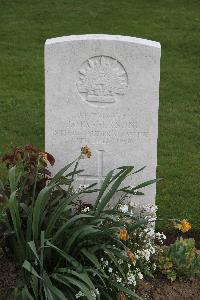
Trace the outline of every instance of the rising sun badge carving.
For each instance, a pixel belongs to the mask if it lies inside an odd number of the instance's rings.
[[[108,56],[97,56],[90,58],[82,64],[79,73],[77,85],[78,90],[82,97],[88,102],[111,103],[115,102],[120,95],[124,95],[126,92],[128,84],[128,77],[126,72],[124,68],[120,62],[113,58]]]

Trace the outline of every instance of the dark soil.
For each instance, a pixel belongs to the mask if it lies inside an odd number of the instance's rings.
[[[164,279],[157,278],[150,281],[142,281],[139,287],[137,292],[140,297],[145,300],[200,300],[200,279],[187,280],[187,281],[183,280],[183,281],[178,280],[172,283],[171,282]]]
[[[13,288],[15,288],[17,284],[17,282],[20,277],[20,273],[19,268],[18,268],[10,261],[1,254],[0,255],[0,300],[6,300],[11,299],[9,296]]]
[[[194,238],[196,242],[196,248],[199,249],[200,249],[200,231],[198,230],[192,230],[184,234],[183,235],[184,238]],[[166,244],[169,245],[172,243],[174,243],[177,238],[177,232],[175,231],[164,231],[165,234],[167,238],[166,240]]]

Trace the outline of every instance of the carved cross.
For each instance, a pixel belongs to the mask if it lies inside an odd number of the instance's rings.
[[[99,186],[99,188],[102,182],[105,177],[103,174],[104,162],[103,157],[104,159],[104,150],[97,150],[97,154],[98,164],[97,176],[95,176],[87,174],[83,175],[79,175],[78,178],[83,179],[84,181],[84,179],[97,181]]]

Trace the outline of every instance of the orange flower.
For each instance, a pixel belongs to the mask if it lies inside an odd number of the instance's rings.
[[[136,256],[129,250],[127,253],[127,254],[133,264],[136,260]]]
[[[120,229],[119,234],[119,238],[123,241],[125,241],[129,240],[129,236],[127,230],[125,228],[121,228],[123,229]]]
[[[184,233],[190,230],[191,229],[191,225],[187,220],[183,219],[180,223],[182,227],[181,230],[183,233]]]
[[[191,224],[185,219],[181,220],[178,224],[176,222],[175,224],[175,228],[181,231],[183,232],[181,233],[185,233],[188,232],[191,228]]]
[[[91,150],[87,145],[81,148],[81,153],[87,157],[88,158],[90,158],[92,154]]]
[[[127,299],[126,295],[122,292],[119,292],[118,296],[118,300],[127,300]]]

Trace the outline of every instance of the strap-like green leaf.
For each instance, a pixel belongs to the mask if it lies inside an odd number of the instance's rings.
[[[111,179],[113,174],[114,170],[111,170],[106,176],[106,178],[104,180],[98,195],[98,196],[94,207],[95,211],[98,206],[100,200],[108,186],[109,186],[110,182]]]
[[[73,227],[76,222],[82,219],[90,219],[94,218],[94,216],[87,214],[79,214],[74,216],[62,225],[54,236],[52,240],[53,242],[59,239],[60,239],[60,238],[67,229],[68,228]]]
[[[51,297],[47,299],[49,300],[53,299],[53,300],[57,299],[62,300],[68,300],[62,292],[62,291],[58,289],[55,285],[53,285],[51,280],[47,273],[44,271],[43,277],[44,279],[44,286],[45,294],[47,295],[49,296],[47,297]]]
[[[55,250],[64,258],[74,267],[76,268],[74,269],[80,269],[81,272],[83,269],[83,267],[80,262],[79,262],[74,258],[57,247],[50,242],[48,241],[46,241],[46,245],[49,246]]]
[[[30,282],[34,295],[36,300],[38,300],[38,296],[39,296],[38,294],[39,280],[36,276],[32,275],[31,278]]]
[[[104,279],[108,279],[109,278],[104,271],[104,269],[102,273],[102,270],[98,270],[95,268],[91,268],[92,267],[88,268],[84,268],[84,269],[87,273],[91,273],[93,276],[97,276],[100,280],[104,286],[105,287],[106,287],[106,283]]]
[[[85,271],[81,272],[77,272],[68,268],[59,268],[58,270],[57,268],[57,273],[71,274],[76,277],[77,277],[86,283],[90,289],[95,291],[95,287],[93,283],[88,275]]]
[[[80,195],[76,194],[74,195],[73,195],[69,198],[64,198],[60,203],[50,217],[47,228],[45,234],[45,235],[47,239],[50,235],[52,230],[53,230],[54,226],[61,215],[65,210],[65,212],[73,208],[71,207],[73,206],[68,204],[71,203]]]
[[[19,209],[19,205],[16,198],[16,191],[14,191],[11,195],[9,199],[9,209],[10,211],[13,224],[15,233],[17,238],[18,246],[20,250],[20,256],[22,260],[24,259],[25,247],[25,242],[22,229],[20,216]]]
[[[35,300],[32,296],[28,289],[28,288],[25,284],[25,286],[22,291],[22,296],[24,299],[25,300],[25,299],[28,300]]]
[[[21,174],[17,174],[19,175],[17,177],[16,170],[16,164],[15,166],[9,169],[9,181],[11,193],[14,193],[12,192],[16,191],[17,187],[18,184],[21,176]]]
[[[87,237],[88,239],[88,236],[93,235],[93,236],[97,234],[100,230],[96,228],[92,225],[83,225],[78,228],[80,229],[75,229],[74,231],[71,235],[69,239],[67,240],[65,245],[64,246],[65,251],[70,251],[70,247],[71,249],[74,244],[74,247],[76,243],[81,241],[81,239],[85,239]]]
[[[130,166],[130,167],[125,168],[123,173],[119,175],[108,192],[101,200],[98,204],[97,209],[97,214],[100,213],[111,200],[113,196],[123,181],[128,175],[129,174],[130,174],[134,167]]]
[[[74,160],[74,161],[70,163],[66,166],[61,169],[51,180],[49,184],[50,185],[54,185],[61,177],[77,160]]]
[[[127,295],[132,296],[131,299],[136,300],[134,299],[143,300],[143,299],[136,294],[136,293],[120,284],[116,283],[117,282],[112,282],[113,286],[114,286],[120,291],[122,291],[126,293]]]
[[[82,249],[81,252],[83,254],[88,258],[86,259],[89,259],[92,263],[93,264],[95,265],[97,269],[101,269],[101,266],[98,260],[97,256],[88,251],[86,250],[88,249]]]
[[[38,195],[33,210],[32,230],[33,234],[33,238],[36,243],[38,242],[41,228],[40,228],[42,216],[44,212],[45,207],[49,199],[49,197],[50,193],[54,186],[52,185],[51,185],[42,189]]]
[[[42,279],[31,264],[26,260],[25,260],[22,266],[22,267],[33,275],[40,279]]]
[[[125,277],[126,277],[124,272],[122,268],[118,262],[118,261],[115,256],[111,251],[107,250],[106,249],[106,253],[110,258],[111,260],[119,271],[123,278],[125,279]]]
[[[130,192],[132,192],[141,188],[148,186],[161,180],[161,178],[156,179],[150,180],[149,180],[142,183],[136,186],[131,189],[130,188]]]
[[[68,300],[68,298],[66,298],[66,296],[62,293],[63,292],[54,286],[50,287],[49,289],[54,295],[58,297],[57,299],[62,300]],[[54,298],[53,298],[54,300],[56,299]]]
[[[93,298],[91,292],[88,288],[86,284],[85,284],[81,281],[76,279],[71,276],[62,275],[58,274],[54,274],[52,277],[60,282],[64,284],[67,283],[67,284],[70,283],[78,288],[78,290],[80,290],[84,293],[85,297],[89,300],[93,300]]]
[[[38,254],[37,253],[36,247],[34,241],[30,241],[29,243],[28,241],[28,244],[35,256],[38,261],[40,261],[39,258]]]

